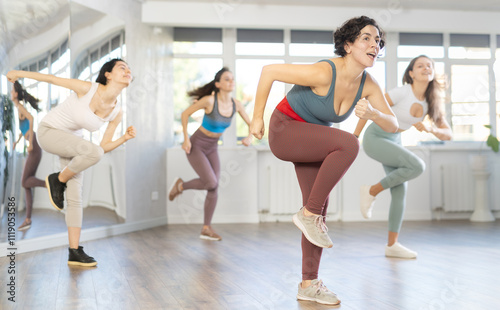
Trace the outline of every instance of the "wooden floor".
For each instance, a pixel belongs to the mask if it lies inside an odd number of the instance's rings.
[[[17,228],[22,224],[25,219],[25,211],[16,212],[16,241],[37,237],[45,236],[67,232],[67,227],[65,221],[65,214],[62,212],[55,209],[34,209],[32,215],[32,225],[30,229],[22,231],[17,230]],[[123,219],[118,216],[115,211],[109,209],[104,207],[90,206],[83,209],[83,228],[89,228],[113,225],[123,223]],[[0,229],[0,242],[5,242],[7,239],[7,235],[8,231],[4,229]],[[2,227],[7,227],[8,221],[8,217],[6,212],[0,222]]]
[[[266,309],[285,309],[404,310],[450,309],[457,310],[485,310],[500,309],[500,221],[492,223],[473,223],[466,221],[404,222],[400,242],[419,253],[417,260],[389,259],[384,256],[386,222],[366,222],[356,223],[328,222],[334,247],[324,251],[320,273],[320,277],[329,288],[337,293],[342,302],[341,306],[329,307],[310,302],[298,302],[295,297],[301,269],[300,232],[290,223],[240,224],[214,225],[215,230],[223,236],[222,242],[205,241],[198,238],[201,225],[171,225],[83,243],[85,250],[99,261],[96,268],[67,267],[67,248],[63,247],[22,254],[16,256],[16,304],[8,302],[6,295],[9,258],[0,258],[0,309],[200,309],[204,310],[233,309],[241,310]]]

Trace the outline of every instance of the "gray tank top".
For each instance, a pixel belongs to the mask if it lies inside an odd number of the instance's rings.
[[[358,91],[353,103],[349,110],[344,114],[339,116],[335,112],[333,103],[334,99],[334,92],[336,77],[336,68],[333,62],[327,59],[321,60],[329,63],[332,68],[332,80],[330,88],[326,96],[320,96],[314,93],[309,86],[294,85],[286,96],[291,108],[304,120],[309,123],[330,126],[334,123],[338,123],[347,119],[351,114],[356,104],[361,98],[366,76],[366,71],[364,71]]]

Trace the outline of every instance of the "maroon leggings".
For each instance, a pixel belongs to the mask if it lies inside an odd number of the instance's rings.
[[[33,148],[28,154],[26,160],[22,176],[22,185],[25,190],[26,202],[26,218],[31,218],[33,198],[32,187],[45,187],[45,181],[35,177],[36,172],[42,157],[42,150],[38,144],[35,132],[33,132],[32,144]]]
[[[191,136],[190,140],[192,145],[190,154],[187,155],[188,160],[199,177],[183,183],[183,189],[186,190],[190,189],[207,190],[204,206],[204,225],[210,225],[215,209],[218,197],[218,186],[220,175],[220,162],[218,152],[218,142],[219,138],[213,138],[206,135],[199,129]]]
[[[325,216],[327,212],[329,194],[354,161],[359,151],[359,142],[355,136],[339,129],[298,121],[275,109],[271,118],[269,128],[269,141],[270,149],[277,158],[294,164],[303,199],[303,204],[308,211]],[[317,279],[320,261],[323,249],[312,244],[302,234],[302,268],[303,280],[310,280]]]

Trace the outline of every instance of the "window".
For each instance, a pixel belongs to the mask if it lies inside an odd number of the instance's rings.
[[[183,129],[181,121],[181,114],[192,102],[186,93],[212,81],[215,75],[223,66],[222,59],[218,58],[205,59],[201,58],[176,58],[174,61],[174,138],[175,144],[182,144],[184,141]],[[200,110],[192,114],[188,122],[187,131],[190,136],[198,129],[204,116],[204,111]]]
[[[451,82],[452,118],[452,127],[455,140],[476,141],[481,141],[485,140],[489,132],[483,125],[489,124],[489,78],[487,65],[452,65],[451,70],[452,75]]]
[[[496,124],[496,134],[493,132],[491,133],[496,135],[496,137],[500,137],[500,35],[496,35],[497,43],[497,47],[495,55],[494,71],[496,84],[495,91],[496,89],[496,108],[495,106],[496,111],[494,119],[494,124]]]
[[[399,44],[397,50],[397,54],[398,58],[413,58],[423,54],[428,56],[432,58],[444,58],[443,34],[433,33],[399,33]]]
[[[260,75],[262,68],[266,65],[284,63],[283,59],[237,59],[236,64],[235,76],[236,82],[236,96],[243,104],[247,113],[251,120],[253,113],[253,109],[255,102],[255,96]],[[285,83],[275,82],[268,98],[264,116],[264,120],[265,124],[269,124],[269,120],[274,109],[285,96]],[[237,133],[238,140],[248,136],[248,126],[241,117],[236,117]],[[267,144],[268,138],[268,130],[266,130],[265,135],[262,140],[254,139],[254,144]]]
[[[375,66],[366,70],[378,81],[383,91],[402,85],[402,76],[411,59],[420,55],[426,55],[435,61],[436,78],[449,85],[444,94],[446,117],[454,132],[453,140],[466,141],[482,141],[490,131],[483,126],[490,123],[500,137],[500,126],[496,126],[500,119],[500,62],[494,62],[491,56],[495,53],[495,59],[500,59],[500,35],[479,34],[417,33],[401,32],[388,36],[387,47],[395,47],[388,56],[383,49]],[[218,29],[174,28],[175,88],[175,110],[177,126],[176,133],[176,142],[181,144],[183,139],[180,124],[180,113],[188,106],[186,91],[196,85],[210,81],[215,73],[225,64],[235,73],[236,84],[235,97],[243,103],[250,117],[253,113],[254,98],[262,67],[268,64],[285,63],[304,64],[317,62],[322,59],[334,57],[333,31],[292,29]],[[292,85],[274,82],[267,105],[265,119],[266,123],[274,105],[278,104]],[[403,145],[414,145],[423,140],[438,140],[432,135],[419,132],[412,128],[403,135]],[[236,117],[236,133],[238,140],[248,135],[247,126],[240,117]],[[337,125],[341,129],[352,132],[357,124],[358,118],[352,115],[348,120]],[[492,72],[497,82],[494,90],[489,84],[493,81]],[[493,51],[491,47],[492,40],[496,40],[497,51]],[[190,127],[197,128],[200,122],[190,122]],[[267,143],[265,139],[254,143]],[[233,132],[228,137],[233,138]]]
[[[120,32],[109,37],[90,47],[81,53],[77,57],[76,65],[73,69],[72,74],[73,77],[81,80],[91,81],[95,81],[102,65],[111,59],[118,58],[124,59],[126,56],[126,51],[124,39],[125,39],[125,35],[123,31]]]
[[[399,38],[397,72],[398,86],[402,85],[402,76],[410,60],[419,55],[423,54],[435,59],[436,78],[446,81],[450,86],[444,95],[445,100],[447,119],[453,129],[453,140],[462,141],[482,141],[489,131],[483,126],[490,123],[490,110],[494,107],[490,107],[489,74],[491,63],[490,35],[482,34],[454,34],[426,33],[399,33]],[[418,132],[412,128],[403,134],[403,144],[407,145],[416,143],[423,140],[437,140],[434,136]],[[447,48],[447,55],[444,54]]]
[[[215,75],[224,65],[223,61],[221,57],[223,49],[222,38],[222,29],[218,28],[174,28],[174,62],[173,60],[174,69],[174,144],[178,145],[184,142],[183,128],[181,121],[181,114],[192,103],[190,99],[186,93],[212,81]],[[187,130],[190,137],[199,127],[202,121],[204,113],[201,109],[190,116],[188,121]]]
[[[255,103],[254,98],[262,69],[265,65],[286,63],[283,58],[285,55],[284,30],[264,29],[237,29],[236,35],[235,54],[237,57],[235,64],[236,98],[240,100],[244,106],[251,120],[253,113],[253,108]],[[264,120],[267,125],[274,108],[283,98],[285,94],[285,83],[274,83],[268,98],[264,116]],[[241,117],[236,117],[236,134],[238,141],[248,136],[248,126]],[[265,134],[262,140],[254,139],[254,144],[267,144],[268,133],[266,129]]]
[[[334,51],[333,38],[333,31],[322,31],[300,30],[291,30],[291,42],[289,46],[289,52],[291,56],[308,56],[327,57],[331,57]]]
[[[491,59],[490,44],[490,35],[466,34],[450,34],[449,59]]]
[[[222,29],[218,28],[174,28],[174,41],[173,48],[174,54],[204,55],[221,55],[223,47],[222,42]]]
[[[284,34],[283,30],[269,30],[247,29],[237,29],[237,42],[235,46],[235,55],[246,55],[261,56],[265,55],[274,56],[283,56],[285,53]]]

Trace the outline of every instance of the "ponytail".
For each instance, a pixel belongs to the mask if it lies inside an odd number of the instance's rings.
[[[196,100],[198,100],[205,96],[210,95],[215,92],[216,94],[219,90],[215,85],[216,82],[220,82],[221,76],[222,78],[223,73],[230,71],[227,67],[223,67],[222,69],[217,72],[213,80],[205,85],[195,89],[187,92],[188,96],[192,97]]]
[[[36,98],[27,92],[21,85],[18,81],[14,81],[14,88],[18,95],[18,100],[21,101],[28,102],[32,107],[34,109],[38,112],[42,111],[41,110],[38,105],[38,103],[40,100]]]

